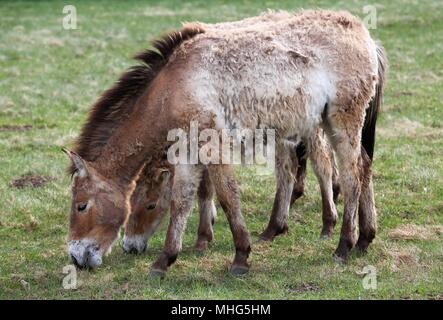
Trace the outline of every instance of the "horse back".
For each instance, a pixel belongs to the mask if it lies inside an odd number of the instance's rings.
[[[220,127],[272,127],[288,134],[309,131],[320,123],[325,104],[348,104],[356,93],[363,92],[369,97],[373,94],[377,72],[376,47],[368,32],[359,19],[345,12],[319,11],[302,11],[301,13],[272,18],[248,20],[232,23],[213,25],[205,25],[205,32],[184,43],[177,51],[174,58],[180,61],[181,68],[185,81],[182,87],[194,101],[204,109],[215,113]]]

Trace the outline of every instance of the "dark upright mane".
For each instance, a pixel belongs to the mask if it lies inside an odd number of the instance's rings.
[[[147,49],[133,57],[143,63],[132,67],[122,75],[112,87],[104,92],[96,103],[92,106],[87,119],[75,144],[74,151],[87,161],[94,161],[100,154],[102,147],[105,146],[114,131],[125,118],[127,118],[132,111],[138,98],[166,64],[171,55],[178,46],[185,41],[205,31],[196,25],[188,25],[180,30],[169,33],[151,43],[154,49]],[[75,172],[75,168],[72,164],[68,169],[71,175]]]

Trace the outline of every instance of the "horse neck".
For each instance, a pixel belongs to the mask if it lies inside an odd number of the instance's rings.
[[[166,123],[160,119],[162,117],[156,112],[152,112],[151,108],[145,108],[140,104],[132,114],[116,129],[106,145],[102,150],[100,155],[94,162],[95,167],[101,174],[117,183],[125,191],[129,185],[137,176],[144,164],[151,155],[157,155],[166,142],[166,133],[168,129]],[[159,127],[162,122],[164,127]]]
[[[186,117],[181,117],[179,112],[173,112],[177,107],[181,109],[179,105],[174,103],[174,99],[166,99],[168,90],[158,90],[152,94],[147,94],[138,101],[131,115],[124,120],[114,132],[101,152],[99,157],[94,162],[95,168],[104,176],[116,182],[123,190],[127,190],[132,181],[137,177],[144,164],[149,160],[156,160],[164,154],[165,149],[168,145],[167,136],[169,130],[176,128],[185,128],[189,122]],[[156,104],[152,101],[161,101]]]
[[[113,131],[112,135],[98,157],[94,162],[96,169],[104,176],[116,182],[123,190],[127,190],[132,181],[137,177],[141,169],[148,159],[157,160],[164,155],[165,148],[172,143],[167,141],[168,132],[173,129],[180,128],[184,129],[189,128],[190,120],[196,118],[203,119],[198,107],[190,102],[185,87],[176,87],[176,83],[181,83],[183,79],[182,69],[164,70],[158,75],[137,101],[131,114],[119,124],[117,129]]]

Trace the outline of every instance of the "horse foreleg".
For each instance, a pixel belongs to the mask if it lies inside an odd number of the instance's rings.
[[[187,219],[192,208],[192,204],[200,178],[201,172],[198,167],[192,166],[176,166],[172,191],[172,195],[170,213],[170,220],[163,251],[151,268],[151,275],[164,277],[169,266],[174,263],[182,247],[182,236],[186,226]]]
[[[227,217],[233,237],[236,251],[233,263],[230,269],[231,274],[237,275],[245,273],[250,269],[247,260],[251,250],[251,243],[248,230],[247,229],[242,216],[240,208],[240,194],[234,174],[233,167],[226,165],[210,165],[208,168],[210,178],[214,185],[216,194],[223,209]]]
[[[357,243],[357,248],[362,252],[364,252],[375,237],[377,226],[377,219],[373,191],[372,181],[371,162],[364,148],[361,148],[362,159],[361,182],[361,192],[359,204],[359,237]]]
[[[344,261],[348,258],[350,252],[357,242],[357,216],[361,189],[360,176],[361,156],[360,152],[361,142],[360,140],[362,127],[358,125],[357,116],[354,112],[355,118],[350,117],[346,112],[347,109],[338,107],[332,115],[330,115],[327,121],[326,131],[335,150],[338,159],[340,180],[340,190],[343,194],[344,204],[344,210],[343,219],[339,243],[334,255],[337,260]],[[353,107],[358,110],[358,106]]]

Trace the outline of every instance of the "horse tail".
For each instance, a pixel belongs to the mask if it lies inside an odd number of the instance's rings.
[[[362,146],[365,150],[372,162],[374,152],[375,140],[376,123],[382,102],[385,80],[387,65],[387,59],[386,54],[384,49],[381,45],[377,43],[376,47],[378,63],[378,79],[376,85],[375,94],[372,98],[366,111],[363,129],[362,130],[362,139],[361,137]]]

